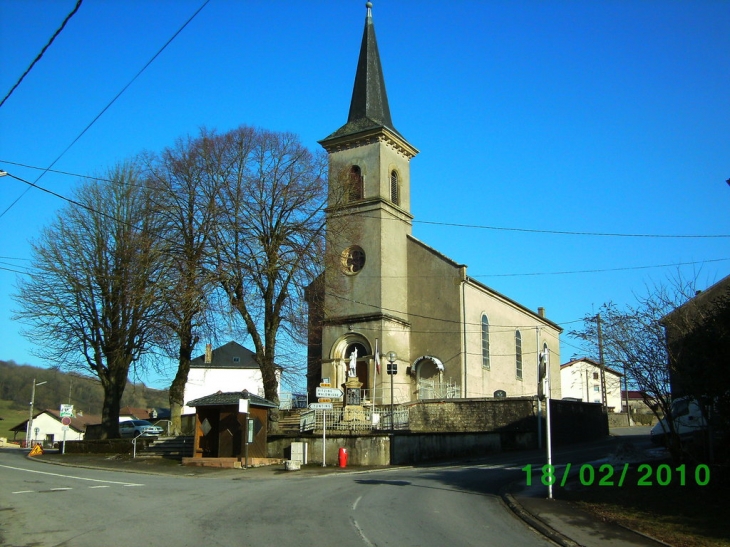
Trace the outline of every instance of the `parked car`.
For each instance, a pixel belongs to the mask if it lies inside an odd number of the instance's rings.
[[[687,440],[692,438],[695,432],[703,430],[707,427],[707,423],[696,400],[690,397],[682,397],[673,401],[671,405],[671,415],[662,419],[651,429],[650,434],[653,443],[659,445],[665,444],[669,431],[669,426],[666,419],[672,419],[675,430],[680,437]]]
[[[161,427],[154,425],[148,421],[144,420],[130,420],[128,421],[120,422],[119,427],[119,431],[122,438],[134,438],[140,436],[161,436],[164,430]]]

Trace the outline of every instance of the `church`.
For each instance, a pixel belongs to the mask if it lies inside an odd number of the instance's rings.
[[[372,16],[372,5],[369,1],[347,123],[319,142],[330,157],[325,270],[308,288],[306,296],[309,308],[307,389],[313,401],[317,385],[339,387],[354,375],[362,385],[363,403],[375,405],[398,404],[427,399],[535,396],[538,390],[538,353],[548,351],[552,398],[560,398],[560,327],[546,318],[543,307],[533,311],[467,275],[467,266],[455,261],[412,236],[410,162],[419,151],[395,129],[391,116]]]

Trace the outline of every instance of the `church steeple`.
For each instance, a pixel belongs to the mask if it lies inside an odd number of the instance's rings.
[[[393,129],[386,91],[371,11],[372,4],[367,2],[367,15],[362,40],[348,119],[348,123],[366,119],[373,122],[381,124]]]
[[[372,2],[366,2],[367,12],[355,78],[347,123],[339,129],[319,142],[326,148],[330,141],[334,140],[341,141],[342,138],[386,129],[399,139],[408,144],[400,133],[394,128],[391,117],[372,15]]]

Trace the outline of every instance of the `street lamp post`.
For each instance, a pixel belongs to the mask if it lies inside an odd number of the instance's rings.
[[[30,435],[32,430],[33,414],[33,410],[35,394],[35,388],[48,382],[46,381],[36,383],[36,379],[34,377],[33,381],[31,402],[30,403],[30,408],[29,419],[27,424],[26,433],[26,448],[30,447],[29,446]]]
[[[397,355],[395,351],[391,351],[387,353],[387,358],[389,362],[388,371],[387,371],[390,376],[390,385],[391,389],[390,406],[391,421],[390,426],[391,431],[395,430],[394,429],[394,390],[393,377],[397,370],[396,365],[393,365],[397,358]]]

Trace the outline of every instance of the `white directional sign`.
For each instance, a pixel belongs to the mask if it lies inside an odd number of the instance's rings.
[[[335,388],[316,387],[316,396],[318,397],[339,398],[343,396],[343,393],[341,389]]]
[[[333,404],[331,403],[310,403],[308,408],[315,410],[332,410],[333,408]]]

